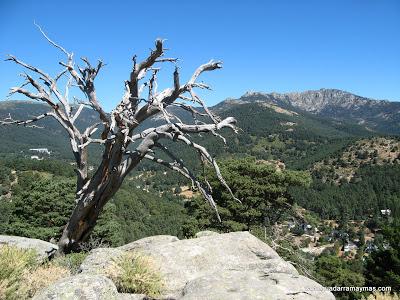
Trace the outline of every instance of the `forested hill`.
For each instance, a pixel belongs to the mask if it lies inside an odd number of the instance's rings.
[[[288,94],[249,92],[238,99],[228,99],[211,108],[216,113],[223,116],[234,116],[238,121],[238,125],[242,130],[238,136],[229,138],[229,148],[224,148],[217,145],[213,147],[217,154],[221,154],[221,148],[224,152],[237,153],[246,153],[266,159],[280,159],[296,168],[304,168],[343,147],[348,145],[348,141],[365,137],[400,134],[400,102],[379,101],[355,95],[344,91],[333,89],[320,89],[322,90]],[[49,148],[55,157],[71,158],[70,152],[65,133],[56,121],[49,119],[37,122],[42,128],[27,128],[12,126],[0,126],[0,133],[2,140],[0,147],[0,153],[22,153],[29,157],[29,148]],[[0,101],[0,118],[4,119],[10,115],[14,119],[22,120],[34,117],[48,111],[44,105],[32,102],[22,101]],[[97,115],[89,109],[84,109],[80,119],[78,125],[84,127],[95,122]],[[189,112],[178,113],[179,117],[185,121],[190,119]],[[145,126],[155,125],[158,121],[157,116],[144,125]],[[212,147],[216,143],[212,138],[209,143]]]
[[[213,108],[217,113],[226,116],[234,116],[238,121],[238,125],[242,130],[237,137],[229,136],[229,147],[222,147],[222,143],[214,145],[216,141],[212,138],[205,144],[210,144],[211,150],[215,154],[222,154],[221,151],[235,153],[246,153],[266,159],[280,159],[290,164],[302,159],[313,162],[323,157],[326,152],[332,152],[347,140],[354,137],[363,137],[375,134],[358,125],[326,118],[321,118],[306,112],[296,112],[283,109],[279,110],[273,107],[256,103],[248,103],[238,106],[217,106]],[[0,133],[2,140],[0,147],[0,153],[17,153],[27,156],[34,154],[28,150],[34,148],[48,148],[52,153],[53,157],[66,158],[72,158],[65,133],[55,121],[49,119],[37,123],[41,128],[32,128],[12,126],[0,126]],[[4,119],[10,114],[15,119],[28,119],[46,112],[46,106],[36,103],[20,101],[1,101],[0,106],[0,118]],[[87,109],[83,114],[79,125],[84,126],[94,122],[96,115]],[[152,122],[157,123],[156,117]],[[303,167],[299,164],[294,167]],[[181,116],[185,118],[185,112]]]

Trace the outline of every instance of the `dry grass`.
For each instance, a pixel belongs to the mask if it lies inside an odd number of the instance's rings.
[[[5,245],[5,246],[0,247],[0,298],[1,300],[5,299],[9,300],[18,299],[24,299],[18,296],[18,292],[22,284],[22,279],[26,271],[32,269],[37,265],[36,254],[33,250],[25,250],[12,246]]]
[[[46,264],[48,265],[38,267],[34,270],[26,272],[25,273],[22,279],[22,283],[18,293],[25,298],[30,298],[34,296],[37,292],[49,286],[55,282],[63,278],[67,277],[71,275],[69,268],[59,266],[52,264]]]
[[[56,260],[39,265],[35,251],[31,250],[26,250],[11,246],[0,246],[0,300],[17,300],[30,299],[39,291],[47,287],[60,279],[71,275],[71,270],[83,259],[81,256],[65,257],[63,261],[64,263],[68,262],[71,265],[62,265],[60,260]]]
[[[129,252],[119,258],[114,260],[112,264],[106,271],[107,276],[114,281],[119,291],[125,293],[133,293],[146,294],[147,296],[154,297],[160,296],[164,285],[161,277],[156,267],[154,262],[151,258],[135,253],[131,253]]]

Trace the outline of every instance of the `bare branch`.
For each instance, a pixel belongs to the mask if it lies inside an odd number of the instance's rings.
[[[159,39],[157,39],[155,43],[155,50],[152,50],[151,53],[148,58],[141,63],[136,65],[134,69],[134,73],[133,75],[137,77],[140,73],[142,71],[150,67],[155,63],[157,59],[163,55],[164,51],[163,44],[163,40]]]
[[[47,84],[51,84],[52,82],[50,76],[41,70],[20,60],[15,57],[11,55],[10,54],[6,60],[7,61],[11,61],[17,64],[22,66],[27,69],[32,71],[42,76],[42,78]]]
[[[218,123],[219,119],[212,114],[212,113],[205,104],[200,97],[196,95],[192,88],[190,88],[189,91],[192,97],[193,101],[199,103],[203,108],[207,114],[214,123]]]
[[[106,125],[103,134],[104,135],[108,134],[108,129],[109,119],[106,113],[101,106],[98,101],[95,90],[94,81],[100,70],[105,64],[99,59],[97,66],[93,68],[87,58],[80,58],[86,63],[86,69],[78,68],[82,76],[81,77],[75,69],[74,70],[73,54],[67,53],[64,48],[64,53],[67,55],[68,61],[67,63],[59,62],[60,65],[64,66],[74,80],[77,86],[86,96],[91,106],[94,110],[98,112],[100,118]]]
[[[95,139],[87,138],[87,141],[85,143],[78,145],[78,148],[81,149],[86,148],[89,144],[94,143],[100,144],[104,144],[108,141],[107,140],[99,139]]]
[[[43,100],[42,95],[38,94],[35,94],[27,90],[20,87],[12,87],[10,90],[9,96],[11,96],[13,94],[18,93],[24,95],[29,98],[33,99],[34,100]]]
[[[183,141],[183,142],[197,150],[201,156],[202,157],[212,165],[219,181],[228,191],[232,197],[232,198],[241,203],[241,202],[234,194],[228,184],[227,184],[220,171],[220,169],[216,161],[208,152],[205,147],[191,141],[183,135],[179,135],[176,139]]]
[[[174,103],[170,105],[174,106],[179,107],[191,113],[193,117],[195,115],[204,116],[208,116],[207,114],[203,113],[200,112],[192,107],[192,106],[181,103]]]
[[[211,71],[213,70],[222,68],[222,62],[220,61],[215,61],[211,60],[211,61],[198,67],[187,84],[188,85],[193,85],[197,79],[200,75],[202,73],[206,71]]]
[[[185,177],[191,180],[192,179],[188,173],[183,169],[179,168],[176,163],[174,163],[168,162],[150,155],[146,153],[145,158],[150,160],[154,162],[162,165],[170,169],[179,173]]]
[[[161,135],[168,133],[177,133],[181,134],[192,133],[210,132],[213,130],[220,130],[224,128],[229,128],[235,131],[237,130],[235,126],[236,122],[235,118],[229,117],[216,124],[189,125],[188,124],[180,123],[167,124],[156,127],[149,128],[144,130],[140,133],[131,136],[131,140],[134,141],[147,137],[149,134],[154,133]],[[179,132],[176,132],[178,128]]]
[[[2,121],[0,119],[0,125],[20,125],[25,126],[34,122],[36,122],[40,120],[46,118],[44,117],[52,116],[52,114],[50,113],[44,113],[33,118],[26,120],[14,120],[10,115]],[[39,126],[34,126],[37,127]]]
[[[102,124],[99,122],[97,123],[96,123],[86,128],[83,134],[83,137],[89,137],[93,135],[98,129],[98,126]]]
[[[158,63],[159,62],[163,63],[161,62],[171,62],[175,63],[179,60],[176,58],[160,58],[158,59],[157,59],[154,61]]]
[[[211,190],[209,189],[209,185],[205,186],[199,181],[196,177],[184,164],[182,160],[178,158],[166,147],[156,142],[156,146],[160,148],[162,150],[172,159],[177,163],[179,164],[180,168],[187,172],[187,173],[192,181],[203,196],[208,202],[214,210],[219,221],[221,221],[218,210],[217,206],[211,194]]]
[[[130,75],[129,84],[129,88],[131,95],[129,99],[132,104],[136,109],[138,102],[139,93],[138,84],[139,80],[143,78],[148,69],[164,54],[163,42],[161,39],[157,39],[155,43],[155,49],[151,51],[150,55],[142,62],[138,64],[136,60],[136,56],[133,57],[133,61],[134,63],[132,71]]]
[[[62,52],[68,56],[72,55],[69,53],[62,47],[49,38],[39,25],[35,22],[34,21],[34,25],[39,29],[42,34],[50,44],[51,44],[55,47],[62,51]]]
[[[80,104],[77,110],[71,120],[72,123],[74,123],[79,116],[82,111],[84,107],[84,104]]]
[[[55,77],[55,81],[57,82],[64,74],[68,72],[68,69],[67,68],[63,70]]]

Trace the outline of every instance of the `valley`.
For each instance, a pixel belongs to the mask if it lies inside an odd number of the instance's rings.
[[[399,119],[396,102],[376,101],[341,91],[324,89],[317,91],[283,94],[247,93],[238,99],[227,99],[210,109],[222,117],[231,116],[236,117],[240,130],[237,136],[225,131],[226,146],[218,136],[205,138],[199,135],[192,136],[193,140],[202,143],[222,165],[222,171],[230,185],[246,198],[279,199],[264,206],[254,206],[257,202],[248,202],[245,210],[230,202],[224,192],[219,192],[218,182],[208,179],[213,187],[222,220],[219,224],[213,213],[185,178],[146,160],[127,179],[121,189],[105,208],[91,239],[90,243],[117,246],[151,235],[168,234],[183,238],[192,236],[199,230],[213,230],[221,232],[248,230],[269,244],[284,258],[293,262],[299,271],[307,276],[314,276],[321,283],[328,284],[328,275],[324,273],[326,261],[335,266],[335,271],[356,278],[359,285],[366,284],[369,279],[361,262],[371,258],[385,246],[388,228],[394,228],[400,218],[400,126],[396,125]],[[73,206],[74,168],[67,138],[56,122],[37,122],[41,128],[11,127],[0,127],[3,142],[0,147],[0,233],[34,237],[45,240],[57,240]],[[17,102],[0,102],[0,118],[6,118],[9,112],[14,119],[23,119],[45,112],[45,107],[37,103]],[[166,143],[172,152],[179,153],[183,161],[207,178],[190,149],[172,143]],[[92,173],[101,154],[99,146],[93,146],[90,162]],[[85,110],[80,126],[84,127],[96,117],[92,111]],[[139,129],[159,125],[161,121],[155,116]],[[251,185],[253,189],[257,183],[263,191],[257,196],[245,187]],[[181,120],[190,120],[188,113],[173,108]],[[248,171],[237,169],[236,164],[250,166]],[[46,148],[46,153],[31,152],[31,149]],[[249,182],[236,181],[234,173],[239,178],[248,178]],[[275,186],[269,186],[271,178],[276,178]],[[23,211],[18,208],[22,204],[30,209]]]

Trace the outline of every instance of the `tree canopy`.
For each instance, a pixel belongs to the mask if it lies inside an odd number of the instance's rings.
[[[209,209],[202,200],[197,198],[192,201],[186,202],[186,208],[191,218],[186,224],[186,234],[190,235],[197,229],[211,228],[222,232],[245,230],[249,230],[252,225],[266,225],[273,224],[278,221],[281,217],[286,216],[292,212],[293,199],[288,191],[288,186],[306,186],[310,184],[310,177],[307,172],[299,171],[280,170],[274,163],[253,158],[246,158],[244,159],[230,159],[221,161],[221,171],[227,183],[231,188],[236,197],[241,200],[241,203],[233,199],[211,172],[206,172],[205,176],[211,185],[213,197],[217,200],[217,207],[221,217],[221,222],[211,214]]]

